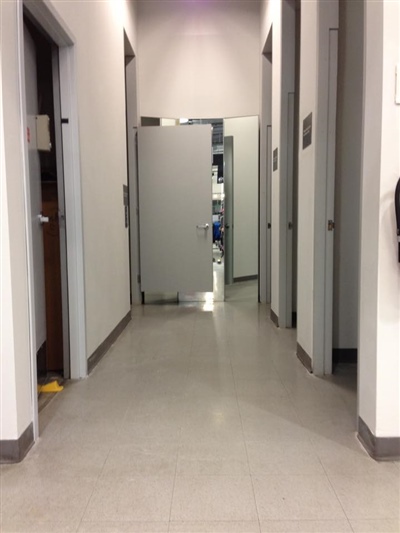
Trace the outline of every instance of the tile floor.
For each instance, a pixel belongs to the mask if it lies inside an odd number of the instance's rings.
[[[132,321],[113,347],[87,380],[71,383],[41,412],[41,438],[22,464],[1,467],[1,532],[87,532],[262,533],[295,532],[300,533],[399,532],[399,465],[395,463],[375,463],[364,451],[355,437],[356,400],[355,389],[355,372],[341,369],[331,378],[319,379],[307,373],[295,356],[295,331],[276,329],[269,320],[267,307],[256,304],[255,284],[240,284],[211,310],[209,305],[146,306],[134,309]]]

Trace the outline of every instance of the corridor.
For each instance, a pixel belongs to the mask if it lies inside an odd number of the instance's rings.
[[[255,295],[239,287],[237,294],[229,294],[225,303],[133,307],[131,323],[88,379],[71,383],[40,413],[41,438],[21,464],[1,467],[1,532],[137,532],[180,533],[377,532],[381,533],[399,531],[399,465],[392,462],[378,463],[369,458],[356,439],[356,371],[339,369],[333,378],[320,379],[308,374],[295,355],[295,331],[278,329],[269,320],[269,308],[255,303]]]

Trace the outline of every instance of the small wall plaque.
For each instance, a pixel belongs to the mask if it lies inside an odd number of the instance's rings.
[[[310,113],[303,121],[303,150],[309,146],[312,142],[312,113]]]
[[[273,152],[273,171],[276,171],[278,168],[278,148],[276,148]]]

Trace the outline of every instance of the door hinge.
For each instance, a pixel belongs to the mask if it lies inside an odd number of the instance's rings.
[[[140,284],[141,282],[141,276],[139,273],[137,276],[137,283]]]
[[[60,210],[58,210],[58,219],[60,226],[65,227],[65,214]]]
[[[291,230],[293,229],[293,224],[294,223],[290,222],[288,224],[288,229]]]
[[[328,220],[328,231],[333,231],[335,227],[335,222],[332,220]]]
[[[272,223],[268,222],[267,227],[269,229],[271,229],[271,224]]]

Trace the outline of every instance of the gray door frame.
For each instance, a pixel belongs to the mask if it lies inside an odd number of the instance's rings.
[[[87,376],[84,263],[83,254],[83,232],[79,137],[76,72],[74,38],[54,7],[48,2],[38,0],[34,2],[25,1],[17,3],[18,16],[17,20],[18,48],[18,65],[20,84],[21,131],[26,132],[25,76],[24,71],[24,8],[29,13],[59,48],[60,98],[62,119],[69,119],[62,127],[62,145],[64,168],[66,231],[68,236],[67,245],[68,280],[68,300],[70,335],[70,377],[77,379]],[[35,441],[39,435],[37,389],[34,282],[32,238],[31,227],[30,191],[27,137],[23,135],[24,184],[25,206],[25,228],[27,239],[29,314],[30,334],[31,398],[34,437]]]

